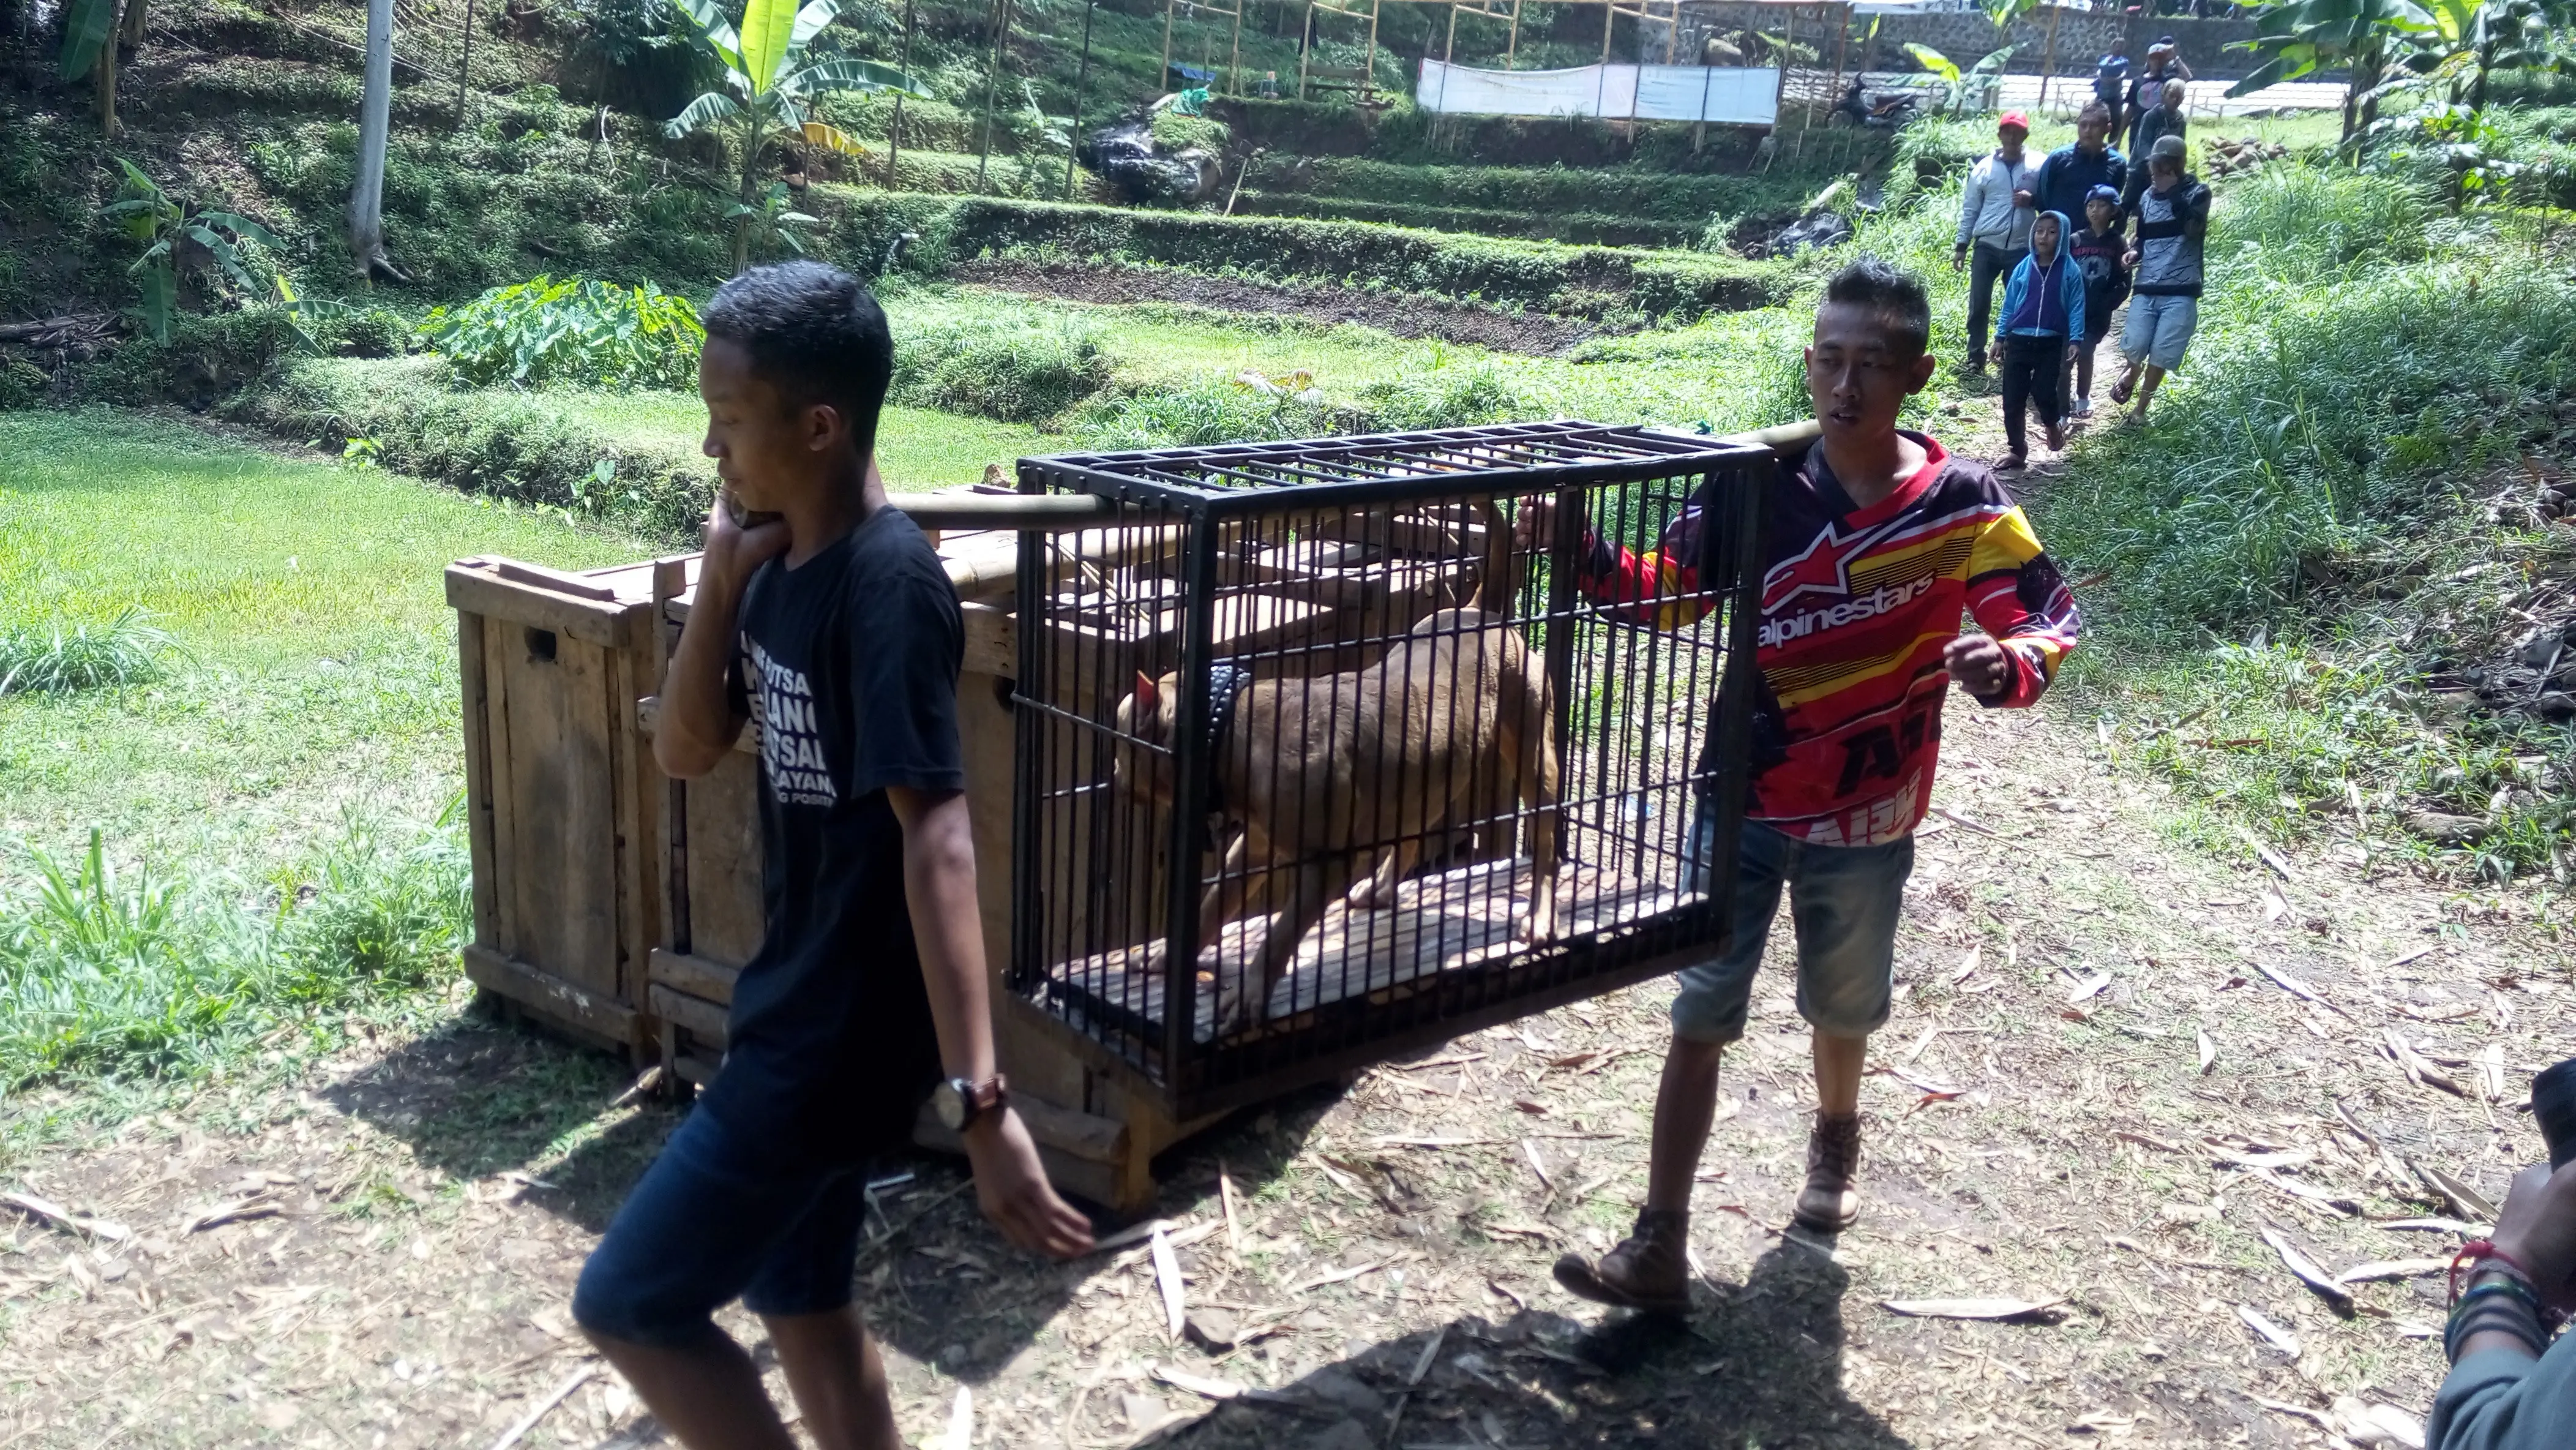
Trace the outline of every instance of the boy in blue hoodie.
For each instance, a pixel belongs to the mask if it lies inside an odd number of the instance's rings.
[[[2063,374],[2086,338],[2086,298],[2082,271],[2064,245],[2073,229],[2063,212],[2047,211],[2033,221],[2030,248],[2007,282],[2002,309],[2003,322],[1993,345],[1994,362],[1998,363],[2009,455],[1998,467],[2017,470],[2027,465],[2025,404],[2036,401],[2050,449],[2063,449]]]

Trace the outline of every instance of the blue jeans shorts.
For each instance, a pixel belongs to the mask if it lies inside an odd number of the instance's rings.
[[[853,1278],[865,1211],[865,1167],[849,1161],[806,1162],[752,1140],[702,1108],[689,1114],[630,1194],[580,1274],[572,1305],[575,1320],[587,1330],[621,1340],[667,1348],[689,1348],[715,1333],[712,1312],[737,1297],[764,1317],[832,1312],[853,1302]]]
[[[1755,820],[1743,822],[1733,901],[1734,944],[1722,957],[1679,971],[1680,988],[1670,1011],[1677,1038],[1714,1045],[1734,1042],[1744,1035],[1751,990],[1785,883],[1798,949],[1797,1010],[1816,1030],[1830,1036],[1862,1038],[1883,1025],[1890,1013],[1895,933],[1915,855],[1913,838],[1872,846],[1821,846],[1800,841]],[[1717,822],[1704,807],[1693,829],[1688,858],[1695,884],[1707,890],[1706,873],[1715,854]]]
[[[2120,351],[2131,363],[2143,361],[2170,372],[2179,366],[2196,328],[2199,298],[2187,296],[2155,295],[2132,295],[2120,342]]]

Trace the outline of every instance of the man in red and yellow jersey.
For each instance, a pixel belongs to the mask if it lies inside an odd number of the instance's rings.
[[[1858,1218],[1859,1086],[1868,1037],[1889,1015],[1895,930],[1913,858],[1912,833],[1929,807],[1944,700],[1953,682],[1984,706],[2026,706],[2038,700],[2079,633],[2074,600],[2022,514],[1986,466],[1950,455],[1935,439],[1896,426],[1904,402],[1930,380],[1929,305],[1920,282],[1875,259],[1860,260],[1831,279],[1805,356],[1819,442],[1783,461],[1768,511],[1750,783],[1737,869],[1734,891],[1734,947],[1718,960],[1682,970],[1653,1132],[1647,1204],[1632,1236],[1596,1263],[1569,1254],[1556,1274],[1576,1294],[1629,1307],[1676,1312],[1687,1305],[1689,1198],[1712,1121],[1722,1049],[1742,1036],[1754,973],[1785,885],[1798,941],[1798,1008],[1811,1025],[1819,1108],[1794,1221],[1813,1232],[1837,1233]],[[1644,556],[1586,540],[1583,589],[1667,628],[1687,627],[1719,602],[1699,588],[1705,550],[1717,547],[1713,513],[1695,501]],[[1700,871],[1714,855],[1715,816],[1704,809],[1691,843]],[[1522,508],[1532,542],[1552,528],[1543,510]],[[1961,634],[1963,610],[1984,632]]]

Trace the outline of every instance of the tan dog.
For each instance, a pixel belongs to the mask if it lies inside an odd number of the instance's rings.
[[[1391,906],[1396,887],[1432,845],[1447,845],[1447,826],[1500,815],[1515,802],[1535,807],[1528,838],[1535,867],[1531,909],[1514,921],[1520,940],[1538,941],[1554,933],[1559,775],[1548,684],[1504,614],[1511,596],[1512,532],[1492,502],[1483,503],[1488,551],[1477,587],[1464,606],[1431,614],[1364,669],[1303,679],[1259,680],[1243,685],[1211,767],[1221,814],[1233,831],[1220,880],[1201,901],[1198,948],[1217,943],[1226,925],[1256,910],[1270,914],[1256,992],[1244,993],[1240,977],[1219,981],[1219,1027],[1267,1019],[1272,992],[1306,934],[1347,890],[1352,906]],[[1135,692],[1116,711],[1121,734],[1168,748],[1175,739],[1178,673],[1152,680],[1139,673]],[[1117,773],[1128,793],[1169,809],[1173,801],[1167,754],[1141,766],[1131,748],[1121,752]]]

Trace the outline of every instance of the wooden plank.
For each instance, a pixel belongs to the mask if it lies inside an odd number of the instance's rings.
[[[709,773],[690,782],[687,790],[686,859],[692,952],[709,960],[738,966],[749,961],[763,938],[762,855],[757,816],[758,763],[750,754],[731,753]]]
[[[647,1005],[653,1015],[676,1024],[703,1045],[721,1049],[727,1041],[728,1015],[726,1008],[676,990],[656,980],[648,985]]]
[[[539,1013],[613,1041],[623,1043],[638,1042],[638,1014],[631,1009],[477,944],[469,944],[461,950],[467,978]]]
[[[622,1001],[640,1001],[647,964],[645,954],[659,933],[666,858],[656,848],[660,838],[658,818],[668,791],[646,741],[636,732],[634,704],[641,692],[640,677],[654,669],[648,652],[627,650],[611,653],[607,697],[601,704],[607,727],[613,776],[612,821],[618,928],[615,949],[618,993]]]
[[[457,616],[466,792],[474,940],[489,945],[499,940],[493,812],[492,719],[485,672],[486,624],[482,615],[462,611]]]
[[[636,699],[634,708],[635,728],[639,737],[648,744],[656,733],[661,702],[658,695],[646,694]],[[736,737],[731,748],[736,752],[757,756],[759,749],[759,728],[756,722],[747,722]]]
[[[688,953],[677,952],[666,947],[654,947],[650,954],[649,980],[700,999],[726,1006],[730,1004],[741,968]]]
[[[960,606],[964,635],[963,669],[966,674],[1015,678],[1018,672],[1016,613],[986,604],[965,603]]]
[[[1441,972],[1498,965],[1528,948],[1514,936],[1515,909],[1532,890],[1529,862],[1475,864],[1403,882],[1392,909],[1353,911],[1336,902],[1305,940],[1271,992],[1268,1022],[1293,1028],[1299,1014],[1400,987]],[[1164,984],[1158,944],[1122,948],[1056,964],[1050,969],[1066,1011],[1102,1013],[1108,1026],[1157,1031],[1163,1016]],[[1576,937],[1652,919],[1693,900],[1670,884],[1624,878],[1587,866],[1563,871],[1557,886],[1560,936]],[[1214,1041],[1217,1003],[1208,982],[1240,979],[1258,957],[1268,920],[1258,917],[1230,923],[1198,963],[1202,986],[1193,996],[1195,1041]]]
[[[1054,1104],[1018,1089],[1014,1083],[1010,1104],[1038,1144],[1095,1163],[1121,1163],[1131,1144],[1128,1124]],[[929,1103],[925,1101],[915,1127],[914,1140],[919,1145],[952,1152],[963,1151],[959,1136],[939,1122]]]
[[[558,636],[551,660],[522,649],[505,650],[494,672],[502,685],[510,770],[499,784],[508,795],[497,815],[504,954],[592,992],[619,998],[615,777],[609,697],[610,656],[598,646]]]
[[[445,574],[446,599],[452,607],[521,625],[550,630],[606,648],[636,648],[644,646],[643,623],[649,608],[579,599],[503,578],[488,569],[459,565],[450,565]]]

